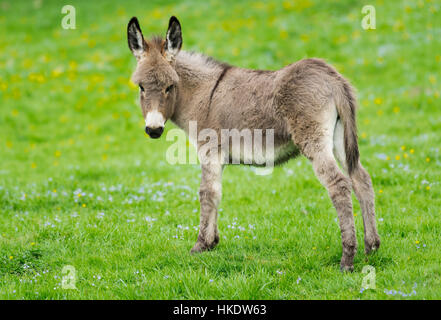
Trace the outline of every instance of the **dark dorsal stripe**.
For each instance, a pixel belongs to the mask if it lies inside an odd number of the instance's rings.
[[[225,64],[224,66],[223,64],[223,69],[218,78],[216,82],[211,91],[210,95],[209,102],[206,115],[206,118],[208,118],[208,116],[210,109],[213,96],[219,84],[222,80],[229,69],[231,69],[231,66],[227,64]]]

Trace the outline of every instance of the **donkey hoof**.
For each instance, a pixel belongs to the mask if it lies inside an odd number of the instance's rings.
[[[201,241],[197,241],[193,248],[191,249],[190,253],[192,254],[210,250],[214,248],[219,242],[219,237],[215,237],[215,238],[212,243],[208,244],[205,242]]]
[[[196,244],[194,246],[190,251],[191,254],[199,253],[204,251],[208,250],[208,249],[204,243],[200,242],[196,242]]]
[[[340,266],[340,270],[342,273],[349,272],[353,272],[354,270],[354,266],[352,265],[342,265]]]
[[[377,238],[375,240],[368,242],[365,243],[365,253],[368,254],[372,253],[373,252],[378,250],[380,246],[380,240],[381,239]]]

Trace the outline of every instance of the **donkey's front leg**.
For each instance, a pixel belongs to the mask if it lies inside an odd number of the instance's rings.
[[[201,214],[200,215],[200,225],[198,239],[191,251],[191,253],[200,252],[214,248],[219,243],[219,235],[217,227],[217,211],[221,196],[221,189],[222,187],[221,182],[223,166],[218,161],[201,165],[202,172],[200,189],[199,193]]]

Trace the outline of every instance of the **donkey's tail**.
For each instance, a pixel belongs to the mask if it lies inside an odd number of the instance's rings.
[[[345,79],[341,78],[342,82],[341,92],[336,104],[338,114],[343,124],[344,130],[344,146],[346,158],[346,162],[349,175],[351,175],[354,170],[358,165],[359,157],[359,152],[357,138],[356,113],[357,104],[356,99],[351,86]]]

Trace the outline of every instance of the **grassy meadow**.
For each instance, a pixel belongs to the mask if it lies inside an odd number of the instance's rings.
[[[255,1],[84,1],[70,1],[76,10],[76,30],[66,30],[61,27],[63,1],[0,0],[0,299],[441,299],[441,133],[441,2],[421,0],[322,1],[316,0]],[[200,173],[198,165],[169,165],[164,155],[171,141],[149,139],[144,132],[144,123],[138,102],[138,90],[129,80],[136,63],[127,46],[126,27],[131,16],[138,16],[144,35],[165,34],[170,15],[178,16],[183,28],[183,50],[199,51],[231,64],[243,67],[275,70],[305,57],[320,57],[332,64],[356,86],[360,107],[358,112],[359,142],[362,161],[372,176],[376,195],[377,221],[382,243],[380,250],[369,257],[364,254],[363,226],[360,208],[354,196],[354,210],[359,246],[352,273],[340,273],[339,264],[342,251],[336,213],[324,189],[315,177],[309,161],[300,156],[266,176],[258,176],[247,166],[230,166],[224,171],[222,200],[219,215],[220,243],[215,250],[192,257],[189,252],[196,240],[199,222],[198,192]],[[376,30],[364,30],[361,26],[363,6],[368,4],[376,8]],[[376,274],[376,289],[361,290],[365,265],[374,266]],[[75,289],[63,289],[63,278],[72,272],[75,268]]]

